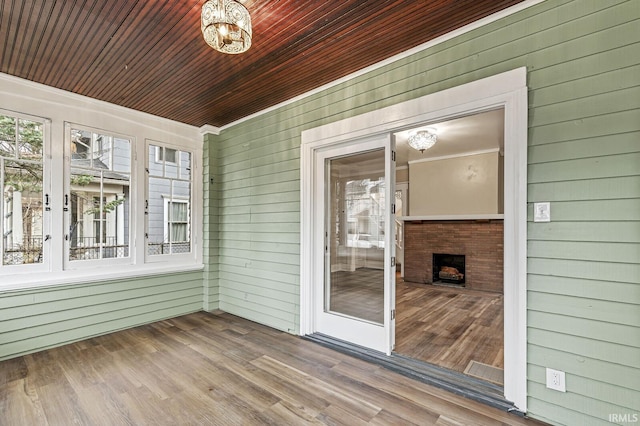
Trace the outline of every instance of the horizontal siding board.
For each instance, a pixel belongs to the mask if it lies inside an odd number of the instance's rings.
[[[553,203],[552,212],[552,220],[561,222],[570,221],[599,221],[606,217],[608,221],[640,221],[640,199],[636,199],[606,200],[574,201],[557,201]],[[528,219],[533,220],[533,212],[531,208],[531,215]]]
[[[640,298],[640,287],[636,284],[623,283],[612,281],[587,280],[585,279],[537,275],[529,274],[527,282],[529,291],[536,292],[587,298],[617,302],[637,302]]]
[[[640,86],[636,86],[618,90],[614,92],[608,92],[576,99],[575,97],[569,100],[559,100],[559,102],[550,105],[538,107],[532,110],[529,117],[529,125],[533,127],[540,125],[546,125],[559,122],[564,122],[582,119],[588,117],[625,111],[632,111],[637,109],[637,99],[640,98]],[[635,83],[640,85],[640,80]]]
[[[640,244],[640,222],[602,222],[561,222],[539,223],[528,223],[527,229],[528,239],[533,240],[558,241],[618,242]]]
[[[191,272],[172,275],[165,275],[151,276],[142,278],[100,282],[84,283],[69,285],[52,286],[8,291],[3,292],[0,298],[0,309],[9,307],[20,306],[28,306],[35,303],[40,303],[54,301],[59,301],[81,297],[125,291],[135,288],[138,289],[152,289],[183,282],[199,282],[201,279],[201,272]]]
[[[528,341],[532,344],[550,349],[557,350],[607,362],[613,360],[617,363],[627,367],[638,368],[640,363],[638,358],[639,350],[638,348],[625,345],[602,342],[597,342],[593,340],[569,335],[560,334],[534,328],[528,329]]]
[[[276,294],[280,294],[285,298],[287,302],[296,303],[299,301],[299,287],[294,284],[279,281],[269,280],[264,278],[256,281],[255,277],[249,275],[235,274],[228,273],[223,271],[220,275],[220,279],[225,281],[228,287],[231,287],[239,291],[243,291],[250,292],[257,296],[263,296],[272,297]]]
[[[576,94],[580,94],[580,100],[592,99],[597,95],[603,95],[611,93],[611,96],[616,96],[620,90],[637,87],[640,83],[640,65],[632,65],[624,68],[616,68],[608,72],[592,75],[542,88],[535,88],[538,90],[533,91],[529,99],[529,107],[538,110],[540,107],[554,105],[563,102],[572,102],[576,100]],[[592,63],[602,61],[598,58],[590,57],[588,67]],[[640,54],[640,43],[632,45],[636,47],[636,54]],[[561,68],[555,72],[562,72]],[[588,110],[583,112],[588,114]],[[611,65],[613,67],[619,64]]]
[[[577,424],[593,426],[606,425],[610,426],[612,424],[608,417],[609,413],[624,413],[628,412],[628,408],[623,407],[610,403],[604,403],[598,400],[589,398],[582,398],[579,396],[568,392],[561,395],[556,392],[550,391],[544,386],[532,383],[530,387],[531,391],[535,391],[537,395],[543,395],[537,399],[546,415],[550,415],[555,423],[570,425]],[[533,413],[539,407],[535,402],[530,408]]]
[[[589,55],[537,69],[532,69],[528,74],[528,86],[537,89],[531,94],[538,98],[540,90],[556,86],[567,82],[578,81],[587,78],[604,74],[619,69],[626,69],[632,67],[637,66],[637,58],[640,53],[640,43],[632,43],[599,52],[593,55]]]
[[[220,224],[250,224],[273,223],[299,223],[300,212],[284,212],[255,213],[251,212],[247,214],[232,214],[225,216],[220,219]]]
[[[299,274],[289,274],[276,271],[264,271],[253,268],[247,268],[221,263],[220,268],[220,273],[237,274],[250,276],[257,280],[263,278],[267,280],[279,281],[292,284],[299,285],[300,279]]]
[[[220,309],[224,311],[271,327],[279,330],[291,332],[295,331],[295,315],[289,313],[285,313],[281,311],[272,310],[262,305],[250,304],[233,300],[221,299],[220,304]]]
[[[592,117],[584,117],[579,120],[549,124],[544,126],[530,127],[529,134],[528,142],[529,146],[590,138],[600,136],[607,136],[625,133],[634,132],[640,130],[640,114],[637,110],[624,111],[613,113],[604,114]]]
[[[138,289],[105,294],[90,295],[80,298],[71,298],[41,303],[33,303],[26,306],[17,306],[0,310],[0,333],[18,326],[14,325],[15,321],[35,317],[39,323],[43,323],[57,321],[56,317],[81,316],[89,315],[93,312],[99,312],[103,309],[119,309],[123,307],[147,304],[169,299],[174,299],[202,294],[201,281],[191,283],[187,286],[165,286],[157,289],[150,295],[148,289]]]
[[[59,332],[98,323],[113,321],[121,318],[134,316],[141,312],[155,311],[169,308],[180,305],[189,305],[192,312],[200,310],[202,301],[202,292],[198,291],[195,295],[185,292],[169,299],[161,296],[151,296],[140,301],[136,300],[85,307],[43,314],[26,318],[21,318],[4,321],[0,333],[4,342],[13,342],[22,340],[27,336],[40,336]]]
[[[201,300],[198,300],[197,307],[192,303],[170,306],[165,309],[155,309],[139,313],[126,317],[117,317],[107,322],[95,322],[91,324],[79,324],[75,327],[29,338],[0,346],[0,361],[22,355],[93,337],[136,326],[195,312],[201,309]]]
[[[612,403],[625,408],[630,409],[638,404],[635,393],[626,388],[619,387],[612,383],[596,381],[574,374],[571,378],[571,391],[576,394],[591,399],[595,399]],[[528,377],[531,381],[541,385],[546,386],[546,369],[537,365],[530,364],[527,369]]]
[[[544,293],[540,293],[529,291],[528,296],[528,305],[530,310],[547,313],[572,317],[632,326],[640,328],[640,300],[631,300],[627,303],[576,297],[572,296]],[[640,368],[640,359],[638,359],[637,364]]]
[[[532,258],[528,258],[528,274],[547,275],[598,280],[600,281],[607,280],[625,283],[640,284],[640,264],[613,263],[607,262],[581,261],[576,260]]]
[[[236,257],[226,256],[221,252],[220,259],[221,263],[254,270],[266,272],[279,272],[287,274],[299,274],[299,265],[292,265],[284,263],[255,260],[248,259],[245,257],[240,258]]]
[[[636,368],[625,366],[609,361],[603,361],[582,356],[577,356],[573,353],[568,353],[532,344],[530,344],[528,351],[528,362],[532,365],[545,368],[549,367],[566,373],[569,379],[569,384],[568,393],[573,391],[570,380],[572,376],[577,376],[615,385],[634,395],[639,396],[638,383],[640,383],[640,373],[637,367]],[[556,395],[558,394],[555,390],[552,394]]]
[[[562,334],[572,335],[604,342],[614,343],[640,348],[640,334],[637,327],[620,324],[605,322],[558,314],[529,310],[530,328],[536,328]],[[636,372],[640,378],[640,370]]]
[[[228,232],[236,232],[234,231],[266,234],[272,234],[287,233],[298,234],[299,230],[299,223],[271,223],[267,224],[261,223],[258,224],[254,223],[227,223],[224,229]]]
[[[573,260],[636,264],[640,263],[640,245],[629,243],[609,242],[611,243],[597,242],[585,242],[577,243],[570,241],[546,241],[530,240],[527,245],[527,253],[530,258],[541,258]]]
[[[220,297],[225,300],[242,300],[248,303],[253,303],[257,305],[267,305],[272,308],[286,312],[292,312],[299,304],[294,301],[286,301],[290,298],[290,294],[281,295],[283,294],[272,293],[272,297],[240,290],[229,286],[226,286],[221,289]]]
[[[241,231],[235,232],[230,232],[222,231],[220,234],[221,241],[227,241],[231,243],[234,241],[251,241],[269,243],[269,242],[276,243],[292,244],[299,243],[300,239],[299,233],[294,232],[288,233],[279,233],[271,234],[267,233],[263,234],[257,234],[250,232],[245,232]]]
[[[295,254],[290,254],[268,251],[245,250],[223,247],[220,251],[221,256],[239,259],[246,261],[274,262],[274,263],[299,266],[299,255]]]
[[[538,145],[530,147],[528,151],[528,158],[529,164],[548,163],[583,158],[597,157],[609,155],[635,153],[640,152],[640,131],[611,135],[601,136],[545,145]]]
[[[630,153],[628,154],[612,155],[608,156],[592,158],[568,160],[551,163],[533,164],[528,167],[528,181],[530,184],[543,182],[575,180],[629,176],[637,176],[640,180],[640,170],[637,165],[640,164],[640,153]],[[637,116],[640,120],[640,109]]]
[[[549,424],[566,425],[570,425],[611,426],[610,422],[595,418],[586,414],[568,409],[556,403],[550,403],[530,396],[528,404],[528,415],[533,418]],[[540,388],[533,388],[534,391]]]
[[[528,198],[530,202],[534,200],[555,201],[601,200],[618,199],[636,199],[640,197],[640,179],[636,176],[627,176],[623,177],[598,179],[585,179],[580,181],[558,182],[550,182],[531,184],[528,185]]]

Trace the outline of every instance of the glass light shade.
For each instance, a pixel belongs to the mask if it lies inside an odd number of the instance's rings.
[[[250,48],[252,35],[251,20],[248,10],[241,4],[232,0],[209,0],[204,3],[201,14],[201,28],[204,38],[208,45],[223,53],[236,54],[245,52]]]
[[[428,128],[426,129],[417,131],[410,134],[408,140],[408,144],[413,148],[422,152],[434,146],[437,140],[437,134],[435,128]]]

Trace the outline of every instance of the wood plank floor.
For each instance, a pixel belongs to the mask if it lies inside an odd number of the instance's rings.
[[[398,278],[396,289],[396,353],[463,373],[471,361],[503,369],[503,322],[504,314],[502,294],[447,287],[405,282]]]
[[[391,425],[537,425],[541,423],[515,416],[454,395],[294,336],[226,314],[201,312],[103,336],[6,361],[0,363],[0,422],[3,426],[14,425],[294,425],[300,424]]]

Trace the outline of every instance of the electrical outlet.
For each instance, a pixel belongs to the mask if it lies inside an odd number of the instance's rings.
[[[556,390],[562,392],[566,392],[565,378],[565,374],[563,371],[553,370],[555,369],[546,368],[546,387],[550,389]]]

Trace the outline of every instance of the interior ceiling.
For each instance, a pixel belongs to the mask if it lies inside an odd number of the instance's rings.
[[[504,148],[504,108],[489,111],[429,124],[408,130],[395,133],[397,154],[396,167],[406,166],[409,162],[430,159],[464,155],[495,150],[502,152]],[[410,147],[407,142],[410,131],[430,128],[435,129],[438,136],[436,144],[431,148],[421,152]]]
[[[222,126],[287,100],[428,41],[484,17],[518,3],[523,0],[388,0],[299,1],[293,0],[248,0],[244,2],[252,17],[253,29],[252,48],[239,56],[218,53],[204,43],[200,28],[200,11],[204,0],[167,1],[163,0],[2,0],[0,4],[0,44],[1,72],[148,113],[199,127],[205,125]]]

